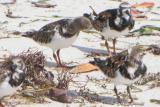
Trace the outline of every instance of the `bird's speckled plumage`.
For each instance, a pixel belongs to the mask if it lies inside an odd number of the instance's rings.
[[[92,26],[90,22],[87,18],[83,17],[78,17],[74,19],[62,19],[48,24],[42,27],[40,30],[31,32],[26,32],[26,34],[24,36],[33,38],[35,41],[42,43],[47,43],[51,42],[55,35],[60,34],[58,35],[62,37],[63,38],[68,39],[74,36],[77,36],[81,30],[85,30],[86,29],[91,28],[91,26]]]
[[[7,69],[2,70],[0,73],[0,99],[4,97],[5,96],[14,94],[19,88],[25,79],[27,70],[23,61],[21,58],[16,57],[12,59],[11,62],[7,63],[9,64],[9,68]]]
[[[145,64],[143,63],[142,59],[144,54],[142,53],[145,53],[141,50],[144,50],[139,48],[139,47],[134,47],[128,51],[127,55],[126,56],[126,52],[122,54],[118,54],[115,56],[108,58],[104,60],[102,60],[99,58],[94,58],[94,62],[91,63],[94,64],[98,66],[102,71],[105,75],[109,77],[115,85],[115,91],[116,89],[116,85],[127,85],[128,88],[127,89],[128,93],[130,93],[128,87],[140,79],[146,74],[147,68]],[[130,94],[130,98],[132,102],[133,100]],[[117,91],[116,90],[116,95],[117,95]]]
[[[62,19],[48,24],[41,28],[40,30],[31,32],[26,32],[23,36],[32,38],[37,42],[41,43],[41,44],[50,48],[54,51],[53,52],[56,52],[56,54],[54,53],[54,57],[58,65],[59,64],[61,66],[60,58],[59,57],[59,53],[60,49],[66,48],[72,45],[75,40],[76,40],[78,36],[80,31],[88,29],[92,27],[92,25],[89,19],[85,17],[81,16],[83,17],[78,17],[71,19]]]
[[[131,10],[130,5],[128,3],[124,2],[119,5],[119,8],[111,9],[106,10],[101,12],[93,17],[93,15],[84,14],[84,16],[88,17],[91,21],[94,28],[100,32],[102,37],[106,40],[105,43],[106,46],[108,51],[109,51],[109,46],[107,42],[109,40],[113,40],[113,48],[115,53],[115,47],[116,39],[119,37],[127,35],[129,32],[134,26],[134,20],[130,12]]]
[[[98,16],[94,18],[96,19],[94,21],[98,23],[98,20],[100,24],[101,22],[103,26],[102,26],[100,31],[101,31],[106,27],[120,32],[126,29],[127,27],[129,30],[133,28],[134,24],[134,21],[130,12],[130,7],[124,7],[122,6],[128,5],[130,4],[123,3],[121,4],[120,4],[119,8],[114,9],[110,9],[100,12]],[[106,15],[110,14],[110,15],[105,17],[105,13]],[[96,24],[94,25],[96,26]],[[98,27],[94,27],[96,28]],[[105,36],[104,34],[103,36]]]

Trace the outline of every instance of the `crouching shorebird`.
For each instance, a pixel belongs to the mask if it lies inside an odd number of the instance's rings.
[[[111,57],[104,60],[103,60],[99,58],[94,58],[94,64],[97,65],[104,74],[109,77],[114,84],[114,91],[117,97],[119,103],[121,103],[120,97],[119,97],[116,86],[119,85],[125,85],[127,86],[127,90],[130,100],[130,102],[133,102],[133,99],[131,95],[129,86],[131,85],[140,79],[146,74],[147,68],[145,64],[143,63],[142,59],[144,55],[144,52],[142,47],[141,47],[135,46],[137,47],[133,47],[129,52],[128,50],[128,55],[121,55],[117,54],[117,56]]]
[[[48,24],[43,27],[38,31],[28,32],[26,32],[23,36],[32,38],[37,42],[41,43],[43,45],[48,47],[52,49],[54,53],[53,52],[53,56],[57,64],[57,65],[62,67],[64,66],[61,62],[59,55],[60,53],[60,49],[65,48],[66,48],[72,45],[75,40],[76,40],[78,36],[80,31],[84,30],[89,29],[93,26],[92,25],[89,19],[85,17],[81,16],[83,17],[79,17],[72,19],[62,19]]]
[[[2,100],[2,98],[9,95],[13,95],[18,89],[20,89],[21,86],[25,79],[26,73],[27,70],[25,65],[22,59],[17,57],[13,58],[9,63],[6,63],[10,65],[9,66],[8,68],[10,69],[5,69],[0,71],[0,100]],[[3,107],[3,106],[0,102],[0,106],[1,106]]]
[[[107,41],[109,40],[113,40],[113,52],[116,53],[115,45],[116,43],[116,39],[119,37],[124,36],[129,33],[129,31],[133,28],[134,24],[134,21],[131,14],[131,9],[130,5],[126,2],[124,2],[119,5],[119,8],[114,9],[110,9],[103,11],[98,14],[94,11],[94,9],[90,6],[93,11],[93,14],[84,14],[84,16],[88,17],[91,21],[93,25],[93,26],[96,30],[100,31],[101,35],[105,40],[105,45],[109,53],[110,53],[109,45]]]

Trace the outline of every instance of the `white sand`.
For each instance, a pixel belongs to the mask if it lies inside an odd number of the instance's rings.
[[[37,8],[32,5],[27,1],[39,1],[37,0],[17,0],[17,3],[14,5],[9,5],[11,10],[13,11],[13,15],[18,16],[29,17],[27,18],[21,18],[13,19],[5,17],[4,13],[8,10],[6,6],[0,5],[0,30],[11,31],[27,31],[31,29],[37,30],[43,26],[48,23],[62,18],[71,17],[81,16],[84,12],[91,12],[90,5],[93,6],[96,11],[99,12],[108,8],[113,8],[119,5],[119,2],[106,0],[50,0],[48,3],[57,4],[57,7],[53,8],[45,9],[41,8]],[[86,58],[86,54],[92,52],[96,52],[105,53],[106,51],[105,47],[101,47],[100,44],[105,42],[100,39],[100,36],[97,34],[88,34],[81,32],[77,41],[72,45],[74,46],[62,50],[60,55],[63,61],[68,63],[70,62],[83,63],[87,62],[93,58]],[[50,49],[41,46],[33,41],[33,40],[22,37],[18,38],[12,38],[0,39],[0,50],[8,50],[10,54],[18,54],[23,51],[25,51],[30,48],[33,47],[43,51],[47,59],[47,61],[54,62],[52,55],[52,51]],[[65,104],[54,101],[48,104],[44,104],[22,105],[17,105],[17,107],[45,107],[43,106],[50,107],[54,106],[63,107],[77,107],[75,106],[89,107],[93,106],[100,107],[112,107],[121,106],[113,102],[113,105],[109,104],[116,100],[114,94],[112,90],[113,88],[113,84],[107,84],[107,89],[105,90],[95,84],[91,82],[87,85],[92,91],[99,92],[109,92],[112,94],[104,94],[101,96],[106,96],[102,100],[105,104],[98,102],[93,104],[87,103],[83,105],[79,103]],[[118,40],[117,47],[122,49],[126,49],[133,46],[138,43],[146,45],[151,44],[160,44],[160,37],[153,36],[147,37],[140,37],[138,40],[136,37],[126,38],[119,38]],[[144,90],[141,85],[142,92],[133,92],[132,94],[138,98],[137,102],[143,102],[145,107],[157,107],[159,106],[148,101],[152,98],[160,99],[160,88],[157,88],[149,90]],[[160,72],[159,65],[160,67],[160,56],[155,56],[149,53],[144,57],[144,61],[148,68],[148,72],[157,73],[155,72]],[[76,79],[80,81],[82,80],[86,81],[86,74],[90,77],[100,79],[105,77],[101,72],[95,72],[84,74],[82,74]],[[146,24],[160,26],[160,22],[156,21],[137,21],[135,28],[139,27]],[[126,1],[130,1],[133,5],[138,0],[123,0]],[[8,36],[3,32],[1,32],[0,36]],[[135,107],[140,106],[141,105],[133,105],[129,105]],[[61,17],[55,19],[54,15]],[[158,2],[156,2],[156,6],[160,6]],[[147,0],[140,0],[137,2],[143,1],[149,1]],[[160,1],[158,0],[149,0],[151,1]],[[3,52],[1,56],[7,53]],[[125,91],[120,88],[120,91]],[[10,37],[14,35],[9,35]]]

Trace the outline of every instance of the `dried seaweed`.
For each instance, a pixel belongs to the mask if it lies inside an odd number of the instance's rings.
[[[160,55],[160,46],[156,45],[150,45],[148,49],[149,50],[155,55]]]
[[[31,2],[35,7],[48,8],[54,8],[56,6],[58,5],[54,5],[45,3],[35,2]]]
[[[73,102],[73,101],[75,98],[75,96],[70,96],[72,95],[68,94],[69,90],[68,92],[69,84],[72,82],[74,82],[73,79],[76,75],[71,73],[70,70],[64,69],[62,67],[62,71],[60,71],[58,72],[58,76],[57,81],[58,79],[58,86],[57,84],[56,88],[50,90],[48,95],[51,99],[59,101],[65,103],[69,103]]]
[[[33,50],[29,49],[28,51],[24,52],[21,53],[15,56],[10,56],[9,58],[5,58],[3,62],[1,62],[0,66],[0,70],[9,69],[10,69],[11,62],[13,58],[18,57],[22,58],[26,66],[27,70],[27,75],[25,81],[23,85],[23,89],[24,88],[27,86],[32,86],[36,89],[42,88],[50,86],[54,86],[54,81],[53,83],[54,76],[51,72],[47,71],[44,67],[45,62],[45,58],[42,52],[41,51]]]
[[[15,16],[13,14],[10,10],[9,8],[6,14],[6,17],[11,18],[27,18],[27,17]]]
[[[57,88],[62,89],[68,89],[70,83],[73,82],[74,82],[73,79],[77,74],[74,74],[72,73],[68,70],[64,71],[64,70],[60,71],[58,73],[58,79],[57,77],[58,83]]]
[[[160,100],[158,99],[150,99],[150,102],[158,104],[160,104]]]
[[[7,1],[0,4],[4,4],[3,5],[15,4],[17,0],[13,0],[9,1],[10,2]]]
[[[44,67],[45,62],[45,58],[42,52],[38,51],[32,52],[34,51],[29,50],[26,52],[24,52],[18,56],[21,57],[23,59],[27,67],[28,72],[27,75],[27,80],[26,78],[27,82],[25,82],[29,85],[35,86],[39,86],[37,88],[43,87],[50,86],[54,85],[53,80],[54,76],[51,72],[47,71]]]
[[[45,64],[45,58],[42,52],[40,51],[34,50],[28,49],[30,50],[21,53],[21,54],[14,56],[10,56],[9,58],[5,59],[1,67],[5,69],[9,69],[10,67],[11,59],[15,58],[13,57],[18,57],[22,58],[27,68],[27,75],[25,79],[25,81],[22,87],[24,89],[20,92],[25,96],[37,99],[37,101],[40,97],[43,100],[42,96],[47,96],[52,99],[55,100],[62,102],[69,103],[73,102],[73,101],[75,98],[70,95],[68,95],[68,90],[70,82],[74,82],[73,79],[77,74],[75,74],[71,73],[70,69],[61,68],[63,69],[59,71],[58,72],[58,76],[57,81],[58,79],[58,85],[55,85],[54,80],[53,82],[54,77],[53,73],[48,71],[44,68]]]
[[[96,93],[92,93],[90,92],[92,91],[87,88],[83,89],[82,88],[79,92],[79,96],[83,97],[84,99],[88,101],[93,103],[97,101],[100,101],[101,100],[99,95]]]
[[[5,58],[1,61],[0,66],[0,73],[6,72],[5,73],[10,70],[12,62],[12,59],[16,57],[22,58],[26,66],[27,70],[27,74],[25,78],[25,80],[22,86],[22,89],[19,94],[33,102],[43,103],[46,102],[44,98],[49,91],[51,89],[55,88],[55,85],[53,80],[54,78],[54,74],[53,76],[52,72],[48,71],[44,68],[45,62],[45,58],[42,52],[36,50],[30,49],[26,51],[14,56],[12,55],[7,58]],[[7,101],[6,105],[8,103]]]
[[[160,85],[160,72],[156,73],[149,73],[143,78],[135,83],[137,85],[144,85],[148,83],[149,82],[153,82],[150,86],[150,88],[159,87]]]

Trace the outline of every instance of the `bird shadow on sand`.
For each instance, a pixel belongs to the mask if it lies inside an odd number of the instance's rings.
[[[104,56],[102,55],[108,55],[108,52],[106,50],[91,48],[81,46],[73,45],[71,46],[77,48],[80,50],[80,51],[91,54],[94,53],[100,55]],[[57,67],[57,64],[54,62],[50,60],[47,60],[45,63],[46,66],[50,68],[53,67]]]
[[[105,104],[113,105],[118,103],[116,98],[108,96],[104,96],[100,95],[87,92],[83,92],[85,93],[79,93],[79,96],[90,102],[99,102]]]
[[[88,93],[88,95],[86,96],[82,96],[84,99],[90,102],[98,102],[106,104],[114,105],[116,102],[117,104],[117,102],[116,98],[112,97],[103,96],[99,95],[96,95]]]
[[[79,50],[84,52],[87,53],[91,53],[104,54],[102,55],[106,54],[107,56],[108,52],[106,50],[98,49],[86,47],[74,45],[71,46],[79,49]]]
[[[47,66],[49,68],[63,68],[63,67],[57,66],[57,64],[55,62],[51,61],[47,61],[45,62],[45,66]],[[67,63],[64,63],[64,67],[65,66],[64,68],[69,69],[68,70],[73,68],[77,66],[75,65],[67,65]]]
[[[129,103],[127,99],[121,98],[121,103],[119,103],[116,97],[108,96],[106,94],[106,96],[95,94],[88,92],[81,93],[80,91],[79,96],[86,100],[90,102],[99,102],[105,104],[113,105],[117,104],[115,105],[129,106],[134,105],[143,106],[144,104],[140,102],[137,102]]]
[[[53,67],[57,67],[57,64],[55,62],[51,61],[45,61],[45,65],[50,68]]]

